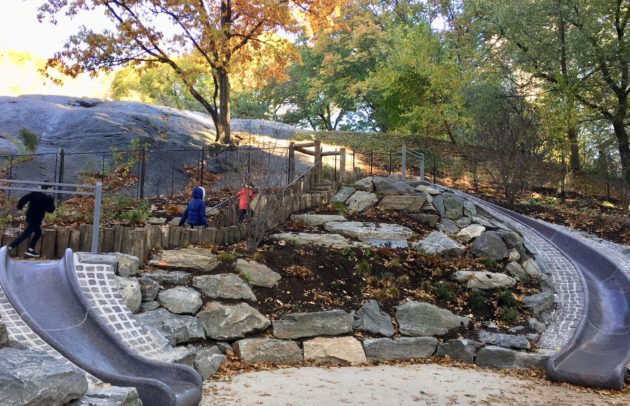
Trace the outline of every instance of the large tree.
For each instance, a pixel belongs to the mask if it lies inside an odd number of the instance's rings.
[[[101,10],[114,22],[110,29],[97,32],[86,26],[68,39],[63,49],[48,61],[48,67],[60,69],[65,74],[75,76],[84,71],[95,73],[130,64],[140,68],[157,64],[169,65],[190,93],[207,111],[214,121],[218,139],[226,143],[230,143],[230,76],[239,66],[252,60],[263,49],[262,45],[275,41],[284,46],[288,40],[268,33],[298,34],[306,30],[316,30],[329,23],[344,0],[112,0],[49,0],[40,7],[39,19],[49,18],[53,21],[60,12],[73,17],[80,12],[97,12]],[[212,94],[206,94],[198,85],[198,77],[210,72],[214,85]],[[292,56],[279,51],[273,59],[277,66],[281,66]],[[196,62],[186,66],[180,63],[182,54]]]

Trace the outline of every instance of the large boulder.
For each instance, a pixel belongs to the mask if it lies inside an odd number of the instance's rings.
[[[472,224],[461,229],[457,234],[456,237],[460,242],[466,243],[483,234],[486,229],[482,226],[478,224]]]
[[[369,192],[361,191],[357,191],[345,202],[349,210],[361,212],[374,205],[379,201],[376,194]]]
[[[191,288],[179,286],[174,288],[165,290],[160,292],[157,299],[160,304],[171,312],[177,314],[195,314],[200,308],[202,304],[201,294],[197,291]]]
[[[368,177],[358,180],[352,185],[356,190],[366,192],[373,192],[374,190],[373,177]]]
[[[479,331],[479,341],[485,344],[489,344],[497,346],[506,348],[525,349],[530,349],[531,345],[529,341],[526,337],[519,335],[506,334],[502,333],[498,333],[486,331]]]
[[[227,357],[221,353],[218,347],[214,346],[209,348],[204,348],[194,351],[195,357],[193,362],[193,366],[199,373],[204,380],[207,379],[216,373],[222,364],[226,361]]]
[[[448,234],[457,234],[460,230],[460,228],[455,221],[451,220],[447,218],[442,218],[440,222],[437,225],[437,229],[442,232]]]
[[[421,185],[416,186],[415,189],[418,192],[423,192],[433,196],[438,195],[442,194],[441,193],[440,191],[430,186],[421,184]]]
[[[117,261],[117,272],[119,276],[126,277],[132,276],[138,274],[140,266],[140,260],[138,257],[118,252],[115,253]]]
[[[248,363],[271,362],[289,363],[290,362],[299,362],[303,361],[303,355],[301,350],[297,343],[293,341],[259,338],[238,340],[234,345],[235,353],[240,357],[242,361]]]
[[[279,319],[273,321],[273,333],[274,337],[282,339],[292,339],[327,335],[326,336],[346,334],[352,332],[353,316],[342,310],[330,310],[319,312],[285,314]]]
[[[463,203],[463,199],[456,196],[451,195],[447,194],[443,194],[444,201],[445,217],[452,220],[457,220],[463,216],[463,211],[464,207]]]
[[[508,257],[509,252],[507,247],[500,235],[496,232],[492,231],[488,231],[474,239],[471,251],[477,257],[487,258],[498,261],[502,260]]]
[[[415,193],[415,190],[405,182],[398,179],[381,177],[377,176],[373,177],[372,181],[374,185],[374,191],[381,194],[386,195],[410,195]]]
[[[506,267],[506,272],[517,280],[523,282],[528,282],[532,279],[522,266],[517,262],[514,261],[509,263]]]
[[[154,255],[152,259],[149,261],[149,265],[162,268],[173,268],[189,270],[199,272],[207,272],[211,271],[218,266],[220,262],[217,257],[210,249],[198,248],[186,248],[184,249],[160,251]]]
[[[297,233],[291,232],[287,233],[271,234],[270,238],[276,240],[284,240],[296,245],[312,245],[326,247],[334,249],[355,248],[365,248],[368,246],[363,243],[350,240],[342,235],[336,234]]]
[[[363,344],[366,355],[369,360],[379,361],[388,360],[400,360],[422,358],[426,358],[431,356],[435,353],[438,341],[435,337],[399,337],[394,339],[384,338],[368,339],[364,340]]]
[[[0,349],[0,400],[3,405],[64,405],[74,400],[80,399],[88,389],[88,383],[85,373],[68,362],[58,360],[44,353],[27,350],[21,350],[9,347]]]
[[[273,288],[282,278],[280,274],[271,270],[270,268],[263,264],[253,261],[241,259],[237,259],[235,267],[241,277],[251,285],[269,288]]]
[[[542,276],[542,272],[536,263],[533,259],[529,258],[522,263],[522,266],[525,271],[529,277],[533,280],[539,280]]]
[[[335,221],[344,221],[347,219],[341,215],[319,214],[313,214],[307,213],[305,214],[295,214],[290,217],[292,221],[296,221],[304,223],[307,226],[311,226],[315,227],[320,226],[328,222]]]
[[[448,310],[440,308],[432,304],[425,302],[409,302],[396,307],[396,318],[398,322],[400,334],[410,336],[434,336],[445,335],[451,330],[463,327],[466,328],[470,323],[470,319],[466,317],[461,317],[454,314]]]
[[[169,341],[169,345],[174,345],[199,341],[206,338],[203,327],[198,319],[192,316],[188,316],[176,315],[163,308],[157,309],[136,315],[137,320],[155,330]]]
[[[342,186],[335,195],[331,198],[331,202],[336,203],[345,203],[351,195],[355,193],[356,189],[351,187],[346,186]]]
[[[420,212],[427,198],[423,195],[389,195],[382,198],[378,205],[380,207],[387,210],[397,210],[415,213]]]
[[[444,199],[442,195],[436,195],[438,196],[433,196],[431,203],[440,216],[442,218],[446,218],[446,213],[445,208]]]
[[[0,347],[1,347],[5,346],[8,342],[8,332],[6,326],[0,321]]]
[[[303,345],[304,349],[304,359],[308,361],[313,361],[317,363],[349,363],[354,364],[367,362],[364,350],[360,342],[355,337],[335,337],[333,338],[319,337],[310,340],[304,341]]]
[[[137,279],[140,286],[142,301],[144,302],[148,302],[152,301],[156,299],[159,292],[160,288],[159,282],[145,275],[138,278]]]
[[[85,395],[80,399],[72,404],[72,406],[142,406],[142,402],[135,387],[105,386],[106,387],[91,386]]]
[[[482,347],[481,343],[466,339],[458,338],[448,340],[439,344],[437,350],[436,355],[450,358],[450,359],[471,364],[474,363],[475,357],[478,349]]]
[[[555,301],[554,294],[549,291],[543,291],[543,292],[525,297],[524,302],[524,306],[532,311],[534,315],[538,317],[540,315],[545,312],[551,311],[555,305]]]
[[[185,285],[189,283],[192,277],[191,273],[183,271],[162,270],[158,271],[146,272],[142,275],[154,280],[160,284],[173,285]]]
[[[475,290],[490,290],[506,288],[510,288],[514,286],[516,282],[516,280],[508,275],[500,273],[495,273],[484,271],[458,271],[453,274],[453,278],[459,282],[466,282],[466,287]]]
[[[270,321],[257,310],[245,303],[241,303],[233,305],[228,305],[217,302],[210,302],[199,312],[197,316],[203,327],[206,333],[207,337],[216,340],[233,340],[243,338],[248,334],[257,333],[265,330],[271,325]]]
[[[422,240],[413,244],[414,249],[427,255],[437,256],[460,255],[464,253],[465,249],[463,245],[452,239],[442,232],[434,231]]]
[[[349,237],[359,239],[363,241],[371,239],[405,240],[411,238],[413,234],[412,230],[406,227],[396,224],[372,223],[352,221],[345,221],[341,222],[328,222],[323,226],[328,232],[340,234]]]
[[[543,370],[548,359],[547,355],[536,353],[531,353],[513,350],[496,346],[490,346],[482,348],[477,354],[476,361],[477,366],[488,368],[505,369],[511,368],[522,369],[538,368]]]
[[[211,299],[241,299],[256,302],[257,300],[255,295],[251,289],[238,275],[232,274],[220,274],[216,275],[204,275],[193,277],[193,286],[200,290],[205,296]]]
[[[378,303],[374,300],[370,300],[363,305],[355,314],[355,320],[353,325],[354,329],[376,335],[380,335],[390,337],[396,333],[390,316],[384,312],[380,311]]]

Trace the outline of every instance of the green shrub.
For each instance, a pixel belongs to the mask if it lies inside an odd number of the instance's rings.
[[[372,270],[370,263],[366,258],[360,260],[357,266],[357,271],[360,276],[367,276],[371,274]]]
[[[18,138],[20,143],[19,148],[23,153],[35,153],[41,141],[41,137],[37,134],[25,128],[21,128],[18,134]]]
[[[446,301],[449,302],[454,300],[455,299],[455,295],[449,288],[446,284],[442,283],[438,283],[436,286],[436,297],[440,300]]]
[[[151,214],[149,201],[143,199],[138,201],[132,206],[127,206],[127,209],[122,212],[120,216],[122,220],[130,221],[128,222],[133,223],[145,222]]]
[[[469,300],[469,305],[472,310],[478,312],[482,312],[486,310],[487,308],[487,298],[483,293],[479,292],[474,292],[470,295]]]
[[[514,323],[518,320],[519,314],[518,310],[513,307],[505,307],[501,310],[500,319],[503,321],[507,323]]]
[[[240,255],[239,253],[234,250],[230,251],[227,251],[223,252],[218,255],[218,259],[222,262],[231,262],[237,259]]]
[[[253,254],[251,259],[256,262],[260,262],[264,260],[264,257],[262,253],[261,252],[257,252]]]
[[[480,260],[486,267],[491,268],[496,266],[497,265],[497,261],[493,259],[484,257]]]
[[[498,301],[501,305],[509,307],[515,307],[518,305],[518,301],[510,291],[506,290],[500,290],[498,294]]]

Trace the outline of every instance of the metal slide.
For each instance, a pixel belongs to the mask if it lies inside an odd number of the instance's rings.
[[[135,387],[146,406],[191,406],[200,403],[202,379],[196,371],[186,366],[155,361],[142,357],[131,350],[121,339],[108,329],[90,306],[80,289],[74,270],[72,250],[68,249],[63,259],[56,261],[14,261],[8,257],[7,246],[0,248],[0,284],[10,302],[26,323],[46,342],[73,363],[103,381],[116,386]]]
[[[547,373],[551,380],[568,382],[584,386],[598,387],[619,390],[623,389],[627,366],[630,361],[630,278],[604,255],[578,239],[547,224],[484,201],[483,204],[488,206],[534,230],[563,254],[576,268],[581,275],[584,289],[584,314],[574,336],[564,348],[548,360]]]

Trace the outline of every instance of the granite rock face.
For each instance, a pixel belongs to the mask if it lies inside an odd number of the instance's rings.
[[[379,361],[386,360],[399,360],[429,357],[435,353],[438,342],[435,337],[399,337],[394,339],[384,338],[368,339],[364,340],[363,344],[366,355],[369,360],[375,360]]]
[[[286,314],[279,319],[273,321],[273,331],[274,337],[282,339],[292,339],[309,337],[339,335],[352,332],[353,316],[342,310],[331,310],[322,312],[300,313]]]
[[[271,324],[268,319],[255,309],[245,303],[241,303],[233,305],[228,305],[217,302],[210,302],[199,312],[197,316],[202,325],[207,337],[216,340],[233,340],[243,338],[248,334],[256,333],[266,330]]]
[[[142,323],[156,330],[169,341],[170,345],[200,341],[206,338],[204,332],[203,328],[200,322],[196,317],[188,316],[176,315],[163,308],[154,310],[136,315],[136,319]]]
[[[241,357],[241,360],[247,363],[268,362],[279,362],[283,363],[294,362],[299,362],[303,361],[303,357],[302,352],[297,343],[293,341],[259,338],[245,339],[237,341],[234,345],[235,353]]]

